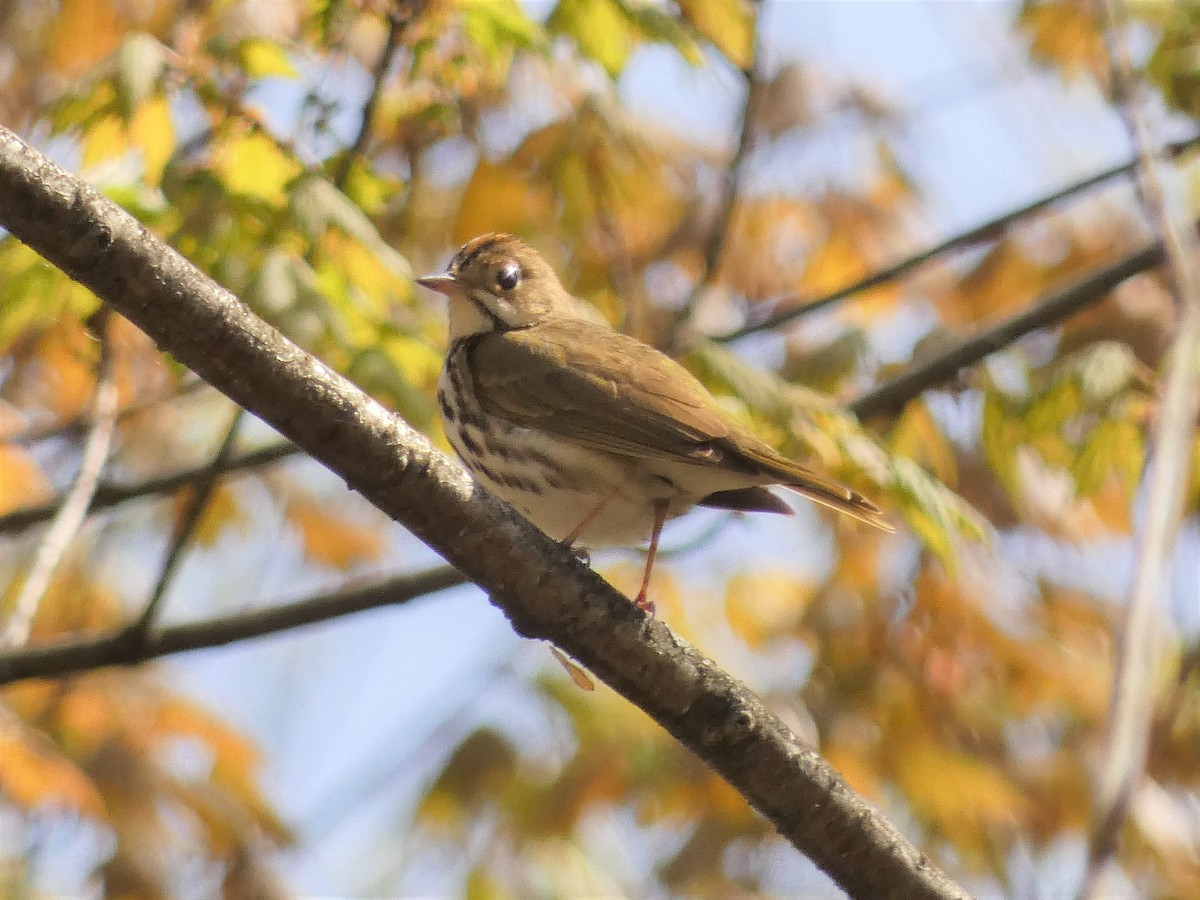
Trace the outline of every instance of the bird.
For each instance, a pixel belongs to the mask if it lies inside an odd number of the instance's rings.
[[[543,532],[568,547],[600,548],[648,543],[641,584],[634,603],[652,616],[655,608],[647,595],[663,523],[699,506],[746,512],[792,513],[791,507],[767,487],[775,484],[883,531],[893,531],[879,507],[856,491],[788,459],[740,425],[684,366],[655,348],[587,316],[537,250],[508,233],[484,233],[458,249],[445,272],[419,277],[417,283],[448,298],[449,347],[438,384],[437,401],[446,438],[467,469],[487,492],[511,504]]]

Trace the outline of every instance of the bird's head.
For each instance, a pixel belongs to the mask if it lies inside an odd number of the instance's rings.
[[[465,244],[453,258],[446,273],[417,278],[417,283],[443,294],[448,298],[451,339],[455,339],[482,332],[511,330],[529,327],[554,316],[574,314],[574,300],[562,286],[550,265],[533,249],[510,234],[490,233],[475,238]]]

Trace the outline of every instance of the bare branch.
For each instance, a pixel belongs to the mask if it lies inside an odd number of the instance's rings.
[[[31,444],[83,430],[93,419],[92,411],[88,411],[78,416],[15,430],[0,434],[0,443]],[[116,411],[116,420],[119,422],[129,417],[134,416],[162,403],[180,398],[207,386],[204,381],[188,373],[189,377],[179,384],[159,394],[134,401]]]
[[[97,487],[88,509],[89,513],[107,509],[128,501],[171,492],[195,483],[208,469],[208,464],[131,484],[102,484]],[[228,461],[220,467],[219,474],[235,473],[266,466],[301,453],[300,449],[288,442],[281,442],[260,448]],[[0,534],[22,529],[52,518],[63,501],[59,498],[49,503],[15,510],[0,516]]]
[[[703,245],[703,267],[700,277],[676,317],[677,326],[685,323],[690,317],[697,302],[713,280],[724,249],[734,211],[745,175],[746,161],[755,144],[757,123],[762,87],[760,22],[762,10],[760,1],[754,3],[754,31],[750,62],[741,71],[745,89],[745,96],[740,114],[738,140],[727,170],[712,226]]]
[[[134,664],[165,655],[230,644],[380,607],[399,604],[464,583],[466,578],[448,566],[440,566],[417,573],[399,576],[354,587],[341,589],[291,603],[152,630],[140,637],[130,629],[95,636],[73,637],[54,643],[0,652],[0,685],[22,679],[51,677],[83,672],[103,667]]]
[[[393,63],[404,33],[412,20],[420,14],[426,4],[415,0],[402,1],[388,14],[388,29],[384,44],[372,74],[371,88],[363,107],[359,128],[354,140],[339,162],[331,181],[339,190],[344,189],[351,168],[355,160],[364,154],[369,141],[384,81]]]
[[[82,451],[79,470],[51,525],[43,537],[0,640],[0,646],[19,647],[27,641],[37,609],[70,543],[82,526],[102,469],[107,458],[115,425],[118,395],[111,342],[108,335],[108,312],[105,308],[97,315],[95,324],[100,343],[100,355],[97,364],[97,379],[91,406],[92,426]]]
[[[156,583],[140,615],[130,630],[130,635],[144,638],[153,624],[158,613],[167,590],[175,575],[211,497],[223,467],[229,462],[235,440],[246,412],[238,407],[212,460],[191,485],[191,493],[184,510],[174,530]]]
[[[1165,600],[1170,578],[1170,561],[1189,483],[1196,422],[1200,409],[1200,241],[1182,206],[1183,186],[1176,171],[1160,168],[1139,96],[1141,87],[1134,73],[1126,40],[1129,19],[1119,0],[1096,0],[1109,36],[1110,64],[1120,106],[1139,156],[1143,201],[1150,219],[1161,237],[1182,313],[1163,380],[1162,399],[1151,450],[1152,465],[1143,477],[1149,488],[1146,515],[1139,539],[1138,564],[1118,651],[1105,753],[1099,777],[1097,804],[1081,898],[1096,896],[1104,871],[1117,850],[1118,836],[1143,777],[1149,746],[1151,725],[1165,665]],[[1173,176],[1172,191],[1165,190],[1164,179]]]
[[[892,281],[951,251],[967,248],[984,241],[996,239],[1007,226],[1070,196],[1123,175],[1131,174],[1137,170],[1138,160],[1135,156],[1127,162],[1099,172],[947,239],[834,292],[792,308],[780,311],[712,339],[718,342],[730,342],[754,333],[771,330],[853,295]],[[1168,153],[1175,155],[1200,144],[1200,134],[1168,146]],[[801,299],[793,297],[779,300],[773,306],[787,306]]]
[[[933,358],[915,366],[908,371],[867,391],[848,404],[848,409],[863,419],[878,415],[896,413],[910,400],[929,388],[954,378],[961,370],[1002,349],[1030,332],[1056,324],[1105,298],[1110,291],[1128,278],[1152,268],[1161,262],[1163,257],[1162,245],[1155,242],[1090,273],[1078,281],[1038,302],[1029,308],[997,324],[959,341]]]
[[[423,435],[285,338],[112,203],[0,127],[0,224],[121,312],[181,362],[338,473],[348,485],[421,538],[487,592],[521,635],[551,640],[652,717],[726,779],[786,837],[853,896],[877,898],[964,898],[967,894],[860,797],[750,691],[677,636],[660,620],[649,618],[573,556],[502,503],[475,487],[464,470],[436,450]]]

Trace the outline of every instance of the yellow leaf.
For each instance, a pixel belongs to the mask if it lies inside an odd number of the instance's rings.
[[[259,38],[249,38],[238,43],[236,53],[247,74],[255,78],[273,76],[293,78],[298,74],[283,46],[279,43]]]
[[[214,170],[231,192],[265,202],[280,209],[286,201],[286,188],[291,181],[303,171],[303,167],[266,135],[255,132],[233,134],[215,149],[213,164]]]
[[[1090,495],[1089,501],[1101,524],[1107,531],[1127,534],[1131,532],[1133,524],[1131,516],[1131,491],[1117,475],[1110,474],[1099,488]]]
[[[1002,398],[994,392],[989,391],[985,396],[982,414],[981,442],[985,458],[989,466],[995,473],[1009,496],[1016,497],[1019,489],[1017,471],[1016,450],[1023,442],[1025,436],[1019,424],[1011,419]]]
[[[566,135],[564,123],[555,123],[529,136],[516,153],[508,159],[497,163],[482,161],[478,164],[463,195],[454,229],[455,240],[460,243],[486,231],[505,231],[519,234],[540,233],[544,228],[544,223],[556,219],[555,200],[545,181],[531,179],[530,171],[535,161],[559,154]]]
[[[870,747],[865,745],[861,740],[839,740],[835,738],[823,743],[821,749],[822,754],[833,768],[837,770],[851,787],[869,799],[878,801],[884,797],[883,785],[879,776],[878,762]]]
[[[292,840],[290,831],[273,810],[254,781],[261,755],[252,743],[200,705],[179,697],[164,695],[154,712],[154,719],[148,730],[153,739],[160,742],[187,737],[202,742],[213,755],[211,775],[184,790],[193,809],[205,820],[211,840],[226,840],[234,835],[228,814],[228,800],[230,796],[253,815],[255,822],[281,844]]]
[[[327,506],[310,499],[294,499],[288,503],[286,516],[299,530],[307,557],[316,562],[338,569],[347,569],[357,563],[378,559],[384,551],[383,540],[376,528],[334,516]]]
[[[123,155],[129,148],[129,135],[121,120],[115,115],[107,115],[88,127],[82,137],[82,152],[84,169],[89,168],[100,163]]]
[[[1004,774],[981,760],[937,743],[924,735],[916,734],[905,740],[896,740],[890,751],[896,779],[917,815],[944,834],[954,835],[957,842],[982,841],[990,827],[1014,824],[1028,813],[1028,802],[1022,791]]]
[[[45,406],[64,418],[82,414],[87,410],[94,392],[96,345],[80,321],[72,318],[64,318],[59,325],[44,333],[38,340],[27,363],[30,370],[38,373],[39,377],[29,385],[31,389],[26,399]],[[72,283],[55,281],[56,287],[69,292]]]
[[[210,747],[223,766],[233,771],[248,774],[259,764],[260,754],[250,742],[199,705],[180,697],[165,696],[157,706],[151,726],[152,733],[157,740],[182,737],[199,739]]]
[[[749,67],[752,61],[755,21],[754,6],[746,0],[680,0],[680,10],[683,16],[704,38],[710,42],[735,65],[743,69]]]
[[[169,104],[165,96],[159,95],[140,105],[129,122],[128,133],[133,144],[141,149],[146,181],[152,184],[159,184],[164,170],[175,149],[175,132]]]
[[[73,683],[71,688],[59,701],[57,707],[57,738],[66,750],[76,758],[89,758],[119,731],[119,712],[113,708],[122,699],[120,695],[107,693],[100,687],[105,683],[89,677]]]
[[[585,670],[584,670],[556,647],[551,645],[551,652],[555,659],[566,671],[571,679],[580,689],[590,692],[595,690],[595,684]]]
[[[938,426],[924,401],[907,404],[901,416],[889,436],[889,443],[893,453],[910,458],[927,469],[944,482],[952,484],[957,480],[957,468],[954,448]]]
[[[725,607],[730,626],[750,647],[760,648],[772,639],[780,636],[799,621],[814,596],[813,587],[795,576],[783,573],[739,574],[731,579],[726,592]]]
[[[1051,275],[1050,267],[1034,259],[1015,240],[1002,240],[994,246],[962,280],[958,290],[938,304],[947,326],[952,327],[989,319],[1025,303],[1043,288]]]
[[[322,237],[319,243],[322,254],[331,263],[329,267],[321,267],[320,274],[326,277],[342,277],[353,287],[357,310],[368,315],[381,316],[386,312],[388,303],[397,296],[405,282],[369,248],[345,233],[331,228]],[[377,338],[377,334],[373,329],[371,334],[360,337],[369,339]]]
[[[560,0],[545,25],[552,32],[566,35],[575,40],[583,54],[599,63],[611,77],[616,77],[624,67],[637,41],[636,31],[615,0]]]

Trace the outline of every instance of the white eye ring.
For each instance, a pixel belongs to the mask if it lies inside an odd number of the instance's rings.
[[[514,262],[508,262],[499,271],[496,278],[497,284],[503,290],[510,291],[516,288],[520,281],[521,277],[521,270],[518,264]]]

